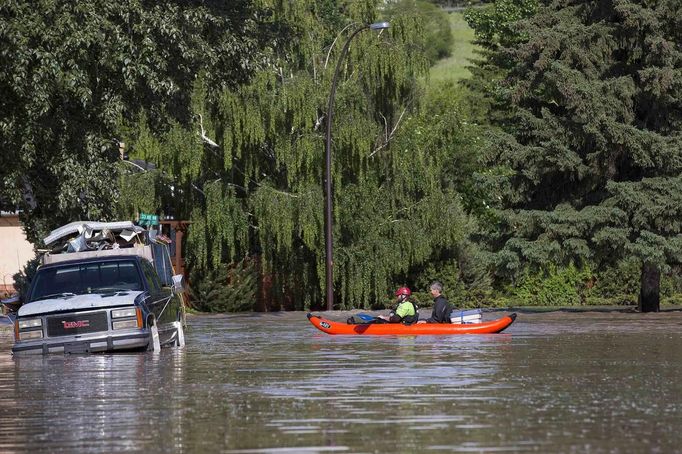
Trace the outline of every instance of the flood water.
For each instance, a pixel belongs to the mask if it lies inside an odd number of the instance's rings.
[[[10,330],[0,330],[0,452],[222,452],[228,453],[291,452],[455,452],[668,453],[682,450],[682,312],[643,314],[612,312],[582,312],[522,313],[505,333],[494,335],[422,337],[337,337],[318,332],[301,313],[189,316],[185,349],[165,349],[160,353],[12,358]],[[502,312],[484,314],[486,319],[498,318]],[[345,320],[345,312],[331,317]]]

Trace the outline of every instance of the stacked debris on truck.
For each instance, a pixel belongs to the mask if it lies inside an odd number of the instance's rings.
[[[45,249],[41,249],[42,254],[42,264],[50,264],[69,260],[117,255],[136,255],[146,258],[154,265],[164,285],[173,285],[173,272],[167,245],[171,242],[169,238],[152,229],[146,229],[129,221],[104,222],[84,221],[76,221],[53,230],[48,236],[44,238]]]

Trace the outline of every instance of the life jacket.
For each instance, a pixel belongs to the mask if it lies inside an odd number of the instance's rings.
[[[413,302],[414,301],[408,300],[407,301],[412,304],[415,313],[413,315],[409,315],[402,318],[401,321],[402,324],[409,325],[416,323],[419,319],[418,306]]]

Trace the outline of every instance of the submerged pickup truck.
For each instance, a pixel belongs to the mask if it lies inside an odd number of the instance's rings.
[[[184,286],[181,275],[172,277],[167,244],[150,238],[147,231],[123,230],[136,235],[122,234],[129,239],[142,237],[142,241],[130,241],[106,242],[118,246],[106,249],[99,241],[97,248],[47,255],[33,278],[23,305],[19,308],[15,322],[15,342],[12,351],[15,355],[32,354],[106,352],[124,350],[158,350],[163,345],[184,345],[183,312],[181,296]],[[74,240],[94,248],[87,237]],[[117,237],[115,232],[107,231],[105,236],[110,239]]]

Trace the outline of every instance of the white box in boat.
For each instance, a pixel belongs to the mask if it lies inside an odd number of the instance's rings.
[[[472,309],[474,310],[456,311],[451,312],[451,323],[458,323],[462,324],[471,323],[478,323],[482,322],[482,309]]]

